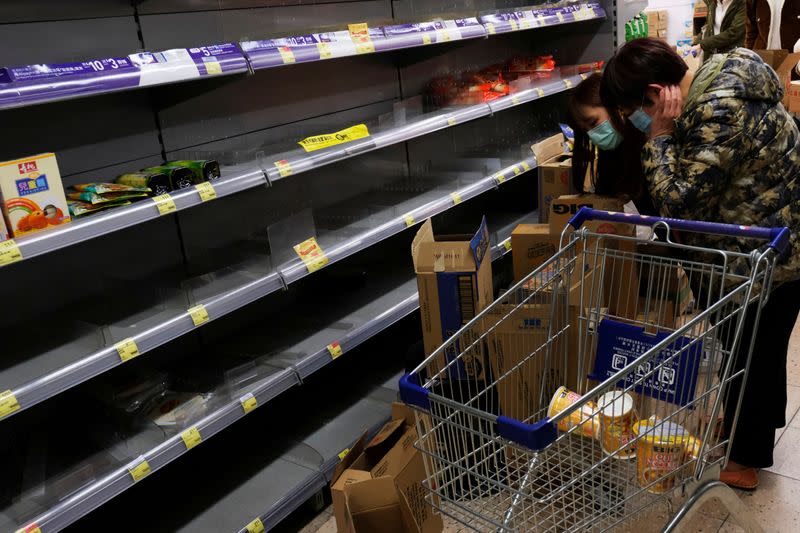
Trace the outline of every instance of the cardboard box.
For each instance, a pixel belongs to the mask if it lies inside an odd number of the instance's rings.
[[[532,145],[531,149],[535,156],[538,164],[540,164],[561,155],[565,154],[565,146],[563,133],[559,133]]]
[[[789,90],[789,100],[788,111],[796,113],[800,113],[800,81],[794,81],[790,83]]]
[[[362,451],[355,456],[361,440],[335,470],[331,488],[335,519],[339,531],[352,531],[360,533],[390,531],[413,533],[442,531],[441,515],[435,514],[425,499],[425,490],[420,484],[425,478],[423,456],[413,447],[418,436],[410,409],[402,404],[394,404],[392,411],[393,420],[385,425],[370,442],[360,447]],[[381,521],[392,518],[391,527]]]
[[[754,50],[769,66],[776,70],[783,62],[789,54],[788,50],[784,49],[779,50]]]
[[[472,235],[435,235],[430,220],[425,221],[412,242],[412,256],[417,277],[425,354],[430,355],[465,324],[493,301],[492,275],[488,228],[484,217],[476,233]],[[450,367],[450,377],[457,379],[485,379],[485,363],[481,346],[477,346],[474,354],[462,358],[457,364]],[[437,373],[446,363],[443,358],[434,363],[428,372]],[[448,357],[458,355],[448,353]]]
[[[792,73],[800,60],[800,53],[793,53],[788,54],[776,70],[785,92],[783,103],[786,108],[790,109],[791,105],[790,98],[790,89]]]
[[[559,248],[560,242],[560,235],[554,235],[550,233],[550,226],[546,224],[520,224],[513,231],[511,237],[514,277],[515,281],[519,281],[536,268],[552,257]]]
[[[546,162],[539,164],[538,171],[538,195],[539,221],[542,223],[547,223],[549,219],[550,206],[553,200],[558,198],[575,192],[572,182],[572,161],[570,157],[562,154]]]
[[[2,209],[10,234],[15,237],[51,228],[70,221],[69,211],[55,155],[51,152],[34,156],[0,163],[0,202],[2,202]]]
[[[623,211],[624,202],[620,199],[589,194],[580,195],[575,194],[571,195],[564,195],[553,201],[550,207],[549,221],[551,233],[560,235],[572,217],[584,206],[600,210],[619,212]],[[626,224],[621,224],[591,221],[584,225],[592,231],[599,233],[622,234],[631,234],[633,226]]]

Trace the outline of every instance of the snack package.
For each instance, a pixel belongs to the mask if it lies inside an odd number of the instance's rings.
[[[8,224],[8,231],[15,237],[42,230],[71,221],[55,154],[47,153],[35,156],[0,163],[0,201],[2,201],[2,210]]]
[[[574,148],[574,141],[575,137],[572,128],[566,124],[560,123],[559,125],[563,134],[566,140],[564,151],[566,153],[571,153]]]
[[[94,193],[100,195],[105,195],[113,193],[121,193],[125,192],[136,193],[148,193],[153,192],[147,187],[141,187],[115,183],[90,183],[86,184],[78,184],[71,187],[76,191]]]
[[[181,166],[172,166],[165,165],[161,166],[149,167],[141,170],[140,172],[155,173],[162,173],[168,175],[170,186],[173,191],[190,187],[203,181],[195,181],[195,175],[192,170]]]
[[[177,168],[182,167],[191,170],[197,183],[219,179],[221,175],[220,164],[215,160],[182,160],[167,163],[163,166],[167,168]]]
[[[77,200],[95,205],[126,200],[135,200],[148,197],[148,193],[144,192],[124,192],[106,193],[101,195],[93,192],[83,192],[77,191],[68,193],[68,198],[71,200]]]
[[[116,183],[137,187],[145,187],[151,189],[153,196],[159,196],[168,193],[172,190],[169,177],[166,173],[160,172],[143,172],[124,173],[116,178]]]
[[[78,218],[99,212],[107,209],[131,204],[131,202],[124,199],[97,204],[93,204],[89,202],[85,202],[78,200],[72,200],[68,201],[69,211],[72,217]]]

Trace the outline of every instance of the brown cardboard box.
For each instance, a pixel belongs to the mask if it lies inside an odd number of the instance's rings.
[[[794,81],[790,83],[789,90],[789,100],[788,111],[796,113],[800,113],[800,81]]]
[[[572,183],[572,161],[570,157],[562,154],[548,161],[539,164],[538,171],[538,195],[539,221],[542,223],[547,223],[549,219],[550,206],[553,200],[565,195],[576,192]]]
[[[791,105],[790,100],[790,85],[792,72],[795,68],[800,60],[800,53],[789,53],[776,70],[776,72],[784,88],[785,94],[783,101],[784,106],[789,109]]]
[[[552,257],[559,248],[560,236],[551,234],[549,224],[520,224],[513,231],[511,237],[514,277],[515,281],[519,281],[536,268]]]
[[[417,277],[425,354],[430,355],[466,323],[493,301],[492,277],[488,229],[484,217],[477,232],[472,235],[434,235],[431,220],[426,221],[419,230],[412,244],[412,254]],[[482,352],[479,345],[472,356],[463,358],[449,369],[450,377],[458,379],[484,379],[485,366]],[[443,359],[433,363],[429,371],[435,373],[445,365]]]
[[[441,517],[436,515],[424,499],[424,490],[420,484],[425,478],[423,458],[414,447],[417,434],[410,409],[402,404],[394,404],[392,411],[393,420],[385,425],[368,444],[363,446],[363,452],[354,458],[356,446],[346,458],[335,472],[331,486],[331,492],[338,531],[386,531],[386,529],[369,529],[376,523],[371,520],[382,513],[406,517],[395,521],[401,529],[391,530],[413,533],[442,531]],[[378,455],[378,451],[386,451],[382,457]]]
[[[756,53],[771,67],[776,70],[782,63],[785,59],[789,53],[785,48],[780,50],[755,50]]]
[[[538,164],[540,164],[565,153],[564,142],[564,137],[562,133],[559,133],[543,140],[532,145],[531,149],[535,156]]]
[[[584,206],[607,211],[622,212],[624,203],[620,199],[589,194],[581,195],[574,194],[561,196],[552,202],[550,209],[550,217],[549,221],[551,233],[560,235],[572,217]],[[604,222],[588,222],[584,225],[592,231],[597,233],[632,234],[633,226],[626,224],[619,224]]]

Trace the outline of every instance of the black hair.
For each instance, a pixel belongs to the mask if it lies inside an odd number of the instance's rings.
[[[684,60],[664,40],[651,38],[639,38],[631,41],[622,46],[606,65],[600,89],[600,97],[606,108],[613,109],[623,106],[640,106],[649,84],[673,85],[680,83],[689,68]]]

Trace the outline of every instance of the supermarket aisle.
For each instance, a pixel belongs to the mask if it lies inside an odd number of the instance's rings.
[[[760,488],[752,493],[737,491],[744,503],[754,514],[766,532],[790,533],[800,531],[800,321],[795,327],[790,345],[788,379],[787,427],[779,431],[776,443],[775,466],[760,472]],[[700,533],[738,533],[743,531],[716,502],[711,501],[702,510],[702,514],[697,516],[688,530]],[[329,506],[302,529],[301,533],[335,533],[337,528]],[[459,533],[468,531],[455,524],[445,522],[445,533]],[[643,520],[630,530],[639,533],[650,531],[645,524],[651,520]],[[663,513],[655,513],[651,523],[656,524],[664,521],[657,518]],[[660,531],[660,527],[653,526],[652,531]]]

